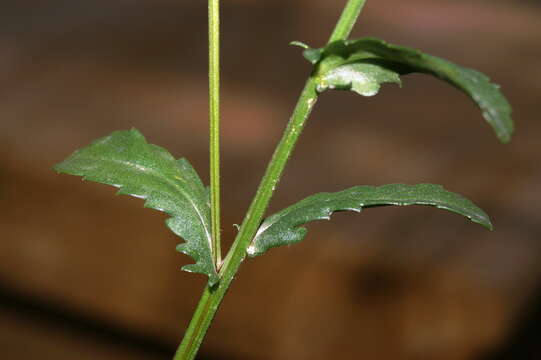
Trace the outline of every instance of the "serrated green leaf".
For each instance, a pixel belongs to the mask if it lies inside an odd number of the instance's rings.
[[[183,270],[208,275],[211,286],[219,281],[211,250],[210,209],[208,191],[193,168],[186,159],[176,160],[167,150],[147,142],[142,134],[135,129],[125,131],[117,131],[94,142],[90,145],[73,153],[69,158],[54,167],[57,172],[80,176],[84,179],[119,187],[118,193],[145,199],[145,207],[165,212],[171,217],[166,220],[167,226],[177,235],[183,238],[185,242],[177,246],[177,250],[194,258],[195,264],[184,265]]]
[[[472,221],[492,230],[492,225],[487,214],[469,200],[455,193],[447,191],[441,185],[425,184],[414,185],[396,184],[391,184],[378,187],[368,186],[358,186],[340,192],[330,193],[320,193],[310,196],[291,206],[265,219],[261,225],[247,252],[250,257],[261,255],[271,248],[296,243],[304,239],[308,229],[300,227],[310,221],[328,219],[335,211],[352,211],[359,212],[364,208],[369,207],[393,205],[426,205],[433,206],[463,215]]]
[[[480,108],[483,116],[492,127],[501,141],[505,143],[509,141],[514,130],[514,126],[511,116],[512,108],[499,89],[498,85],[492,83],[487,76],[475,70],[462,67],[444,59],[429,55],[415,49],[389,44],[382,40],[373,38],[360,38],[362,39],[335,42],[321,49],[305,49],[304,54],[305,58],[313,64],[320,64],[320,76],[321,82],[332,71],[346,63],[373,61],[380,67],[399,74],[406,74],[414,72],[426,73],[437,77],[451,84],[468,95]],[[368,53],[372,54],[372,58],[366,55]]]

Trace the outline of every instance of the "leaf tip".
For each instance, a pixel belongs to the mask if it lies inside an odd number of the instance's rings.
[[[175,249],[176,249],[176,251],[186,255],[188,255],[187,253],[187,249],[185,249],[187,244],[185,242],[177,245]]]
[[[306,43],[299,41],[293,41],[289,43],[289,45],[299,47],[303,49],[303,57],[313,65],[314,65],[321,59],[322,55],[322,50],[320,49],[313,48],[306,44]]]
[[[196,273],[203,274],[208,276],[208,284],[210,287],[214,286],[219,283],[220,279],[219,274],[215,271],[214,271],[210,273],[201,270],[200,266],[196,263],[192,264],[188,264],[181,267],[181,270],[190,273]]]
[[[73,155],[77,154],[77,150],[76,152],[66,159],[54,165],[51,169],[52,170],[58,174],[76,175],[80,175],[79,173],[74,170],[70,163],[70,159],[74,156]]]
[[[136,128],[135,127],[131,127],[127,132],[128,132],[135,135],[142,137],[144,137],[142,133]],[[122,132],[122,130],[118,131],[121,132]]]
[[[493,231],[494,229],[494,227],[488,215],[484,214],[485,215],[478,217],[480,218],[473,219],[475,218],[470,219],[474,222],[477,223],[482,226],[489,230],[489,231]]]
[[[291,46],[294,46],[303,48],[305,50],[309,49],[311,47],[306,44],[300,41],[292,41],[288,44]]]
[[[58,174],[62,174],[62,162],[61,162],[57,164],[56,164],[51,167],[51,170],[57,173]]]
[[[511,128],[509,131],[505,132],[501,132],[497,134],[499,141],[504,144],[509,144],[511,140],[514,133],[514,128]]]

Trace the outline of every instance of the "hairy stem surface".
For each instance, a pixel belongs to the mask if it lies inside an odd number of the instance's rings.
[[[242,262],[246,256],[246,252],[263,218],[265,212],[291,154],[317,99],[316,80],[311,76],[306,83],[288,124],[274,153],[242,224],[239,232],[220,269],[220,282],[213,287],[206,286],[183,340],[174,356],[174,360],[189,360],[194,359],[206,333],[224,296],[232,282]],[[366,0],[349,0],[334,30],[329,42],[347,38]]]

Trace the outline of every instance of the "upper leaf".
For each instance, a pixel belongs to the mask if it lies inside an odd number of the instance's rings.
[[[492,230],[492,225],[487,214],[473,203],[460,195],[447,191],[441,185],[425,184],[413,185],[391,184],[378,187],[368,186],[358,186],[340,192],[330,193],[320,193],[310,196],[291,206],[277,213],[270,216],[263,221],[247,252],[250,257],[261,255],[271,248],[295,243],[304,239],[308,229],[299,226],[315,220],[330,219],[331,214],[337,211],[353,211],[360,212],[363,208],[368,207],[391,205],[426,205],[433,206],[463,215],[472,221]]]
[[[183,270],[209,275],[209,284],[214,285],[219,280],[211,251],[210,210],[208,192],[196,172],[186,159],[175,160],[171,154],[161,147],[147,143],[143,135],[135,129],[125,131],[117,131],[94,142],[90,145],[73,153],[69,158],[54,167],[57,172],[81,176],[85,179],[115,186],[119,188],[118,194],[123,194],[145,199],[145,207],[152,208],[166,213],[171,216],[165,223],[176,234],[186,241],[177,246],[177,250],[192,257],[196,263],[184,266]]]
[[[338,41],[320,49],[313,49],[309,48],[304,51],[305,58],[313,64],[319,63],[320,82],[324,82],[329,73],[334,71],[345,64],[373,62],[376,66],[398,74],[406,74],[414,72],[419,72],[433,75],[451,84],[471,97],[481,110],[484,117],[494,130],[501,142],[508,142],[514,130],[514,126],[511,116],[512,109],[508,102],[499,89],[498,85],[492,83],[487,76],[477,71],[459,66],[449,61],[423,53],[415,49],[393,45],[379,39],[371,38],[362,38],[356,40]],[[358,74],[351,76],[352,81]]]

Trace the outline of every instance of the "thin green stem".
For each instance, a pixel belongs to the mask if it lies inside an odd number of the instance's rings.
[[[181,344],[173,360],[190,360],[194,358],[217,309],[236,274],[240,265],[245,258],[247,249],[260,223],[270,199],[275,189],[287,161],[292,153],[294,146],[317,99],[316,80],[311,77],[307,82],[288,125],[281,140],[276,149],[265,174],[234,243],[224,261],[220,271],[220,282],[212,288],[207,286],[201,298]]]
[[[353,28],[355,24],[357,19],[361,12],[367,0],[350,0],[347,4],[343,11],[339,20],[328,42],[330,43],[335,41],[347,39]]]
[[[221,264],[220,225],[220,141],[219,137],[220,133],[220,59],[219,55],[220,45],[220,31],[219,0],[209,0],[208,7],[209,31],[209,103],[210,125],[210,187],[211,209],[212,251],[214,258],[214,262],[218,269]]]
[[[175,355],[173,360],[190,360],[194,359],[208,329],[225,294],[229,288],[242,262],[245,258],[249,246],[262,220],[267,207],[302,131],[317,99],[317,81],[312,75],[306,83],[283,135],[274,153],[242,224],[239,232],[220,269],[220,282],[213,287],[206,286],[201,298],[183,339]],[[366,0],[349,0],[338,22],[329,42],[347,38]]]

